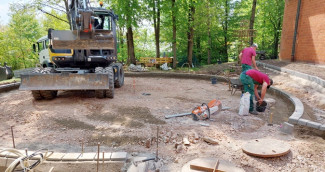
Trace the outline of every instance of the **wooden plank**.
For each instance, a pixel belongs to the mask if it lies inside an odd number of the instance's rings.
[[[237,167],[231,163],[227,161],[221,160],[216,159],[218,158],[199,158],[192,160],[184,165],[181,172],[200,172],[198,171],[213,172],[215,169],[215,172],[244,172],[244,170],[240,168]],[[217,166],[217,169],[214,168]]]

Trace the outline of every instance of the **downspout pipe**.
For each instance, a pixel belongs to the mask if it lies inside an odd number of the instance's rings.
[[[300,13],[301,1],[302,0],[298,0],[297,10],[295,23],[295,27],[293,40],[292,49],[291,58],[291,62],[294,62],[295,60],[295,56],[296,42],[298,27]]]

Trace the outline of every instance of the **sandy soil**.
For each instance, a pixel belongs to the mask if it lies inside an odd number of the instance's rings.
[[[85,142],[85,152],[96,151],[97,143],[101,142],[101,151],[125,151],[135,156],[144,153],[153,155],[156,151],[156,129],[159,125],[159,156],[161,160],[154,165],[150,164],[151,169],[158,168],[162,171],[179,171],[186,162],[198,157],[215,157],[230,161],[237,166],[249,171],[324,171],[325,147],[324,134],[313,130],[297,127],[294,136],[284,135],[278,132],[281,123],[287,120],[292,111],[286,102],[270,95],[266,97],[277,100],[273,108],[280,111],[275,113],[270,106],[265,112],[258,115],[241,116],[237,115],[241,93],[237,92],[232,97],[226,83],[219,83],[213,86],[209,81],[195,80],[148,78],[126,78],[124,87],[116,90],[114,99],[96,99],[94,93],[90,91],[72,91],[60,92],[56,99],[48,101],[34,101],[30,92],[18,90],[0,94],[0,104],[1,108],[0,117],[1,122],[0,129],[0,147],[11,147],[12,144],[10,126],[14,126],[15,140],[17,148],[35,150],[42,148],[46,148],[61,152],[81,152],[81,143]],[[243,153],[240,147],[250,140],[269,137],[285,141],[291,145],[291,151],[288,155],[278,158],[266,159],[254,158]],[[193,121],[190,116],[168,119],[164,119],[165,115],[189,112],[195,107],[203,103],[207,103],[213,99],[220,99],[224,107],[231,107],[212,116],[210,121]],[[209,137],[218,141],[218,145],[210,145],[203,141],[202,137]],[[270,112],[274,113],[274,126],[267,126]],[[188,138],[191,143],[190,147],[180,144],[184,137]],[[201,124],[208,124],[208,127]],[[194,139],[198,135],[198,140]]]

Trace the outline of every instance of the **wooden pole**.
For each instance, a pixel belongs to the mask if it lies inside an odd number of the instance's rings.
[[[84,151],[84,140],[82,140],[82,150],[81,154],[83,155]]]
[[[26,156],[28,156],[28,152],[26,147],[25,150]]]
[[[97,172],[99,171],[99,159],[100,151],[99,153],[100,149],[100,143],[98,141],[98,149],[97,154],[98,152],[97,156],[98,154],[97,159]]]
[[[158,139],[159,135],[159,126],[157,126],[157,142],[156,140],[157,144],[156,154],[156,158],[155,160],[157,163],[158,159],[158,151],[159,137]]]
[[[12,139],[13,143],[13,148],[15,148],[14,134],[13,131],[13,126],[11,126]]]
[[[105,161],[104,156],[104,152],[102,152],[103,157],[102,161],[103,167],[103,171],[105,171],[104,168],[105,170],[104,166],[105,168],[104,163],[104,159]]]

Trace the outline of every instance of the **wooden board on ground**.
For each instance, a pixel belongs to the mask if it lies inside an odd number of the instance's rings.
[[[290,145],[284,142],[279,140],[269,139],[256,139],[251,141],[250,141],[242,147],[243,152],[249,155],[265,158],[272,157],[277,157],[285,155],[289,153],[290,151]]]
[[[213,171],[216,166],[217,161],[218,163],[218,159],[216,158],[199,158],[192,160],[187,163],[182,167],[182,171],[180,172],[200,172],[204,171],[209,172],[213,172]],[[216,172],[244,172],[244,170],[240,168],[237,167],[231,163],[227,161],[221,160],[219,160],[219,162],[217,166]]]

